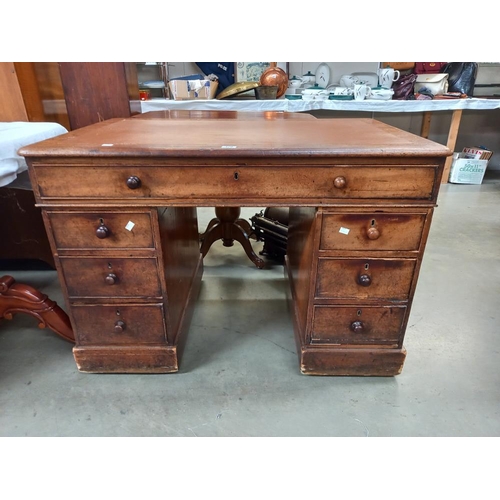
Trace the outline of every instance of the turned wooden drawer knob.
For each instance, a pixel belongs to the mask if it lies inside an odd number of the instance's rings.
[[[347,183],[346,178],[342,176],[339,176],[334,179],[334,187],[338,189],[342,189],[346,187]]]
[[[351,323],[351,330],[355,333],[362,333],[364,330],[364,325],[362,321],[355,321]]]
[[[363,274],[358,277],[358,281],[359,285],[366,287],[370,286],[372,282],[371,278],[370,276],[366,274]]]
[[[127,185],[130,189],[135,189],[140,188],[142,183],[141,182],[140,178],[136,176],[131,176],[127,179],[126,183]]]
[[[370,240],[375,240],[379,238],[380,237],[380,233],[378,229],[374,227],[370,227],[367,231],[367,235]]]
[[[114,332],[117,333],[122,333],[125,329],[126,326],[124,322],[120,320],[117,320],[114,327]]]
[[[111,285],[113,285],[117,283],[118,279],[116,275],[117,274],[111,273],[107,275],[105,279],[106,284]]]
[[[101,239],[107,238],[110,234],[110,229],[109,231],[108,227],[103,224],[101,224],[96,230],[96,236]]]

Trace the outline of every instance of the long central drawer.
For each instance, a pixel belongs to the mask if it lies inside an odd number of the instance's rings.
[[[37,168],[36,176],[41,198],[71,198],[142,199],[147,198],[184,199],[233,199],[237,200],[258,198],[263,201],[267,198],[289,200],[306,199],[310,200],[327,199],[412,199],[431,200],[437,166],[299,166],[279,167],[265,166],[257,167],[236,165],[224,167],[177,167],[173,166],[155,167],[109,166],[105,169],[96,167],[42,166]],[[75,182],[66,182],[69,173]]]

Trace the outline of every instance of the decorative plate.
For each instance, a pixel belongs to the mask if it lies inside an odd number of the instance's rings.
[[[330,70],[329,66],[325,63],[323,63],[318,66],[315,76],[315,81],[316,85],[326,88],[329,84],[330,76]]]
[[[165,86],[165,82],[161,80],[157,80],[155,81],[148,81],[142,82],[141,86],[148,88],[164,88]]]

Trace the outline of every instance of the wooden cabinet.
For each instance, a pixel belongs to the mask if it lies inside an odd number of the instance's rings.
[[[391,376],[401,372],[407,354],[403,342],[444,165],[451,151],[440,145],[370,119],[294,120],[285,114],[265,112],[252,119],[232,113],[170,119],[165,113],[106,121],[24,149],[35,185],[36,200],[41,204],[77,341],[73,352],[79,369],[88,372],[172,372],[178,370],[180,343],[189,326],[190,313],[201,279],[202,265],[196,220],[195,206],[282,206],[290,208],[285,274],[290,282],[291,309],[300,368],[303,374]]]

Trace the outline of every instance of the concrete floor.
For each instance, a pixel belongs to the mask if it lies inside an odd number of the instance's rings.
[[[218,241],[206,257],[203,283],[179,373],[164,375],[99,375],[78,373],[72,356],[71,345],[49,331],[39,330],[34,319],[24,314],[0,323],[0,436],[347,436],[500,436],[499,302],[500,294],[500,179],[493,171],[480,186],[443,184],[434,217],[405,340],[408,355],[401,375],[389,378],[319,377],[300,375],[290,317],[287,309],[282,266],[272,263],[268,269],[257,270],[238,245],[226,249]],[[64,305],[55,271],[7,271],[0,274],[12,274],[18,281],[31,284]],[[213,209],[199,210],[200,230],[213,216]],[[258,209],[244,208],[243,217],[250,218]]]

